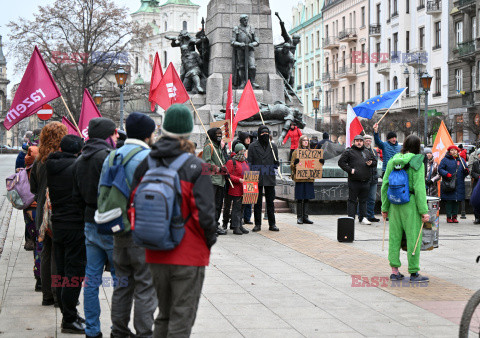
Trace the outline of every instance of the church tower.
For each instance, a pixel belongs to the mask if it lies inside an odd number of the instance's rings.
[[[10,82],[7,78],[7,62],[3,52],[2,36],[0,34],[0,116],[4,116],[5,114],[7,109],[8,109],[6,100],[7,98],[7,86]]]

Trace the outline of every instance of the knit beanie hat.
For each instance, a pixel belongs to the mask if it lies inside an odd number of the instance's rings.
[[[260,125],[262,126],[258,127],[258,136],[259,136],[264,132],[268,132],[270,135],[270,131],[268,127],[264,125]]]
[[[186,106],[181,104],[175,104],[170,106],[165,113],[162,129],[162,135],[165,136],[180,138],[189,138],[190,135],[193,129],[193,118],[192,114]]]
[[[65,136],[61,140],[60,144],[60,148],[63,152],[68,153],[75,154],[79,153],[82,149],[84,145],[83,140],[78,136],[69,134]]]
[[[95,118],[89,121],[88,130],[88,134],[89,138],[98,138],[104,140],[113,135],[116,128],[115,123],[110,119],[102,117],[98,118]]]
[[[137,112],[132,112],[127,118],[125,123],[127,135],[128,138],[132,138],[142,140],[142,141],[150,137],[155,130],[155,122],[150,117],[145,114]]]
[[[241,143],[237,143],[234,149],[235,154],[236,153],[240,153],[239,152],[246,149],[246,147]]]
[[[391,131],[389,132],[388,132],[387,136],[387,140],[390,140],[392,138],[396,138],[397,136],[397,134],[395,132]]]
[[[329,134],[326,132],[325,131],[322,135],[322,137],[324,140],[328,140],[329,138]]]
[[[432,149],[427,147],[425,148],[424,149],[424,154],[432,153]]]

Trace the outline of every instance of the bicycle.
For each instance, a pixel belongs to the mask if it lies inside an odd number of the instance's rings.
[[[469,332],[472,328],[477,334],[480,334],[480,290],[477,290],[467,303],[464,310],[462,315],[461,320],[459,331],[459,337],[464,338],[469,336]],[[476,318],[476,323],[471,324],[472,318]],[[477,264],[480,260],[480,256],[478,256],[476,260]],[[475,325],[476,326],[471,328],[471,325]]]

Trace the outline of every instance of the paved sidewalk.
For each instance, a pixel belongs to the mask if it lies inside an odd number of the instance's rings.
[[[441,223],[440,249],[421,253],[422,272],[431,277],[432,281],[427,287],[393,287],[379,283],[379,287],[351,287],[363,283],[351,278],[353,274],[368,277],[387,277],[390,273],[386,258],[387,251],[381,252],[382,224],[369,226],[357,225],[355,243],[344,244],[336,242],[336,216],[313,216],[314,225],[295,225],[296,217],[291,214],[277,214],[277,223],[281,230],[277,233],[266,231],[240,236],[233,235],[221,236],[213,249],[211,263],[207,273],[193,335],[200,337],[336,337],[432,336],[439,337],[458,336],[458,322],[467,299],[480,285],[478,278],[480,267],[474,263],[480,243],[480,227],[472,225],[472,220],[462,220],[459,225]],[[60,331],[61,315],[57,308],[41,306],[41,293],[34,293],[33,262],[32,253],[23,249],[24,222],[21,212],[13,210],[0,266],[0,337],[64,337]],[[110,333],[110,303],[112,288],[104,287],[101,292],[102,328],[105,337]],[[4,202],[1,215],[9,214],[11,207]],[[402,262],[406,263],[406,255],[402,253]],[[83,314],[83,304],[78,308]],[[403,266],[400,271],[407,272]]]

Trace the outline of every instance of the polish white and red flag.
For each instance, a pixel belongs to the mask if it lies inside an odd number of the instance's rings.
[[[345,144],[347,148],[351,147],[353,140],[355,136],[360,135],[363,130],[361,123],[358,118],[350,104],[347,107],[347,111],[346,132],[346,139]]]
[[[11,106],[5,117],[4,123],[5,129],[10,130],[16,124],[25,118],[34,114],[45,104],[56,98],[62,96],[37,47],[35,46],[33,53],[20,83],[17,89]]]

